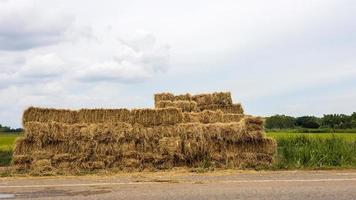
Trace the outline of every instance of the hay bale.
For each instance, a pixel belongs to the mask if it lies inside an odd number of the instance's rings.
[[[192,101],[192,97],[191,94],[187,93],[185,94],[183,94],[174,96],[174,100],[172,101]]]
[[[13,148],[13,151],[15,155],[21,155],[25,154],[29,152],[32,152],[36,147],[35,148],[36,144],[34,142],[29,140],[25,137],[18,137],[15,142],[15,144]]]
[[[195,101],[197,103],[198,107],[205,106],[213,104],[213,98],[211,94],[197,94],[199,95],[195,95],[192,97],[193,101]]]
[[[164,108],[160,109],[135,109],[131,111],[132,119],[132,124],[136,123],[141,124],[144,126],[151,126],[170,125],[174,125],[174,124],[182,122],[183,115],[182,114],[181,110],[180,110],[176,108]]]
[[[159,140],[159,144],[158,146],[162,154],[166,154],[171,155],[180,154],[182,150],[182,140],[178,137],[163,137],[163,138]]]
[[[42,176],[51,175],[55,174],[55,169],[52,165],[50,160],[48,159],[42,159],[40,160],[36,160],[32,163],[31,167],[30,172],[31,175]]]
[[[220,122],[227,123],[234,122],[238,122],[242,120],[244,117],[244,115],[240,114],[228,114],[230,113],[226,114],[224,113],[222,116],[222,121]]]
[[[231,94],[230,92],[214,92],[216,93],[206,94],[202,94],[194,95],[192,96],[192,100],[196,101],[198,105],[198,107],[206,106],[214,104],[217,105],[225,106],[232,105],[232,101]]]
[[[222,122],[223,120],[223,113],[220,111],[211,111],[207,110],[202,112],[197,112],[183,113],[183,122],[186,123],[200,122],[201,123],[213,123]]]
[[[110,123],[123,122],[130,123],[131,119],[131,115],[130,110],[126,109],[80,109],[78,113],[79,123],[103,123],[112,122]]]
[[[80,164],[80,166],[81,168],[86,170],[89,171],[104,169],[105,169],[105,163],[101,161],[87,161],[89,162],[84,162]]]
[[[157,103],[157,107],[155,108],[168,108],[172,107],[174,108],[178,108],[182,110],[182,112],[193,112],[197,111],[197,103],[194,101],[176,100],[178,101],[161,101]]]
[[[212,100],[213,104],[222,105],[232,105],[232,100],[231,93],[229,92],[215,92],[213,93],[212,94]]]
[[[31,163],[33,159],[31,155],[27,154],[21,155],[15,155],[17,154],[13,155],[12,159],[12,163],[16,165],[20,164]],[[30,153],[32,152],[27,152]]]
[[[193,96],[188,93],[187,94],[177,95],[176,96],[170,93],[165,93],[155,94],[154,98],[155,102],[155,107],[157,108],[160,106],[158,105],[160,101],[173,101],[171,102],[178,101],[194,101],[196,102],[198,107],[212,105],[212,104],[224,106],[232,105],[232,101],[231,94],[230,92],[213,92],[215,93],[205,94],[201,94],[193,95]]]
[[[171,93],[157,93],[159,94],[154,94],[155,108],[158,108],[158,103],[161,101],[174,101],[174,95]]]
[[[60,154],[55,154],[52,158],[52,162],[57,163],[70,162],[75,160],[76,158],[77,157],[69,153],[58,153]]]
[[[244,112],[243,108],[242,108],[241,104],[237,103],[239,104],[225,105],[220,105],[216,104],[204,105],[199,106],[198,108],[200,111],[209,110],[215,111],[220,110],[224,113],[231,114],[243,114]]]
[[[159,101],[155,103],[155,108],[164,108],[175,107],[175,105],[173,101],[167,100],[161,100],[163,101]]]
[[[24,111],[23,118],[23,125],[24,125],[28,122],[59,122],[64,123],[73,124],[78,122],[78,112],[64,109],[54,109],[42,108],[30,107]]]

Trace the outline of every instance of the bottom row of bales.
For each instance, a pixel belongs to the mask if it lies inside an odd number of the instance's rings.
[[[25,135],[17,141],[14,151],[13,163],[18,171],[27,172],[38,175],[53,174],[73,174],[89,172],[97,170],[118,169],[123,170],[166,169],[183,166],[194,167],[206,166],[219,167],[248,167],[267,166],[272,163],[272,158],[276,148],[276,144],[274,140],[265,137],[261,119],[250,117],[246,117],[238,122],[205,124],[199,123],[182,123],[174,125],[147,127],[139,124],[119,123],[66,124],[55,122],[29,122],[25,124]]]

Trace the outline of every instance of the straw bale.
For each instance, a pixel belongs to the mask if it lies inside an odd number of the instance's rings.
[[[159,144],[158,146],[162,154],[175,155],[173,154],[181,153],[182,147],[182,140],[178,137],[163,137],[163,138],[159,140]]]
[[[215,111],[206,110],[202,112],[195,112],[183,113],[183,123],[192,123],[196,122],[205,123],[216,123],[220,122],[225,123],[234,122],[238,122],[242,120],[245,116],[246,115],[238,114],[223,113],[223,112],[219,110]]]
[[[171,93],[157,93],[159,94],[154,94],[155,107],[158,108],[157,106],[160,101],[174,101],[174,95]]]
[[[213,98],[211,94],[197,94],[199,95],[195,95],[191,98],[197,103],[198,107],[214,104],[213,103]]]
[[[51,159],[53,156],[54,155],[50,152],[41,150],[34,150],[32,153],[32,157],[35,161],[36,160]]]
[[[211,111],[207,110],[202,112],[197,112],[183,113],[183,122],[186,123],[198,122],[203,123],[211,123],[222,122],[223,120],[223,113],[220,111]]]
[[[212,94],[212,98],[213,104],[224,105],[232,105],[232,101],[231,94],[230,92],[215,92],[213,93]]]
[[[187,93],[185,94],[183,94],[174,96],[174,101],[192,101],[192,97],[191,94]]]
[[[226,123],[233,122],[237,122],[241,121],[244,117],[246,115],[238,114],[228,114],[230,113],[226,114],[224,113],[222,116],[222,121],[220,122]]]
[[[89,162],[84,162],[80,164],[80,167],[86,170],[90,171],[102,169],[105,169],[105,163],[101,161],[87,161]]]
[[[139,160],[131,158],[126,158],[122,160],[122,165],[120,166],[123,166],[125,168],[139,168],[141,166],[141,162]]]
[[[175,101],[161,101],[157,103],[157,107],[155,108],[170,108],[168,107],[178,108],[182,110],[182,112],[193,112],[197,111],[197,103],[194,101],[179,100]]]
[[[220,110],[224,113],[239,114],[243,114],[244,112],[244,111],[240,103],[236,103],[238,104],[225,105],[213,104],[208,105],[204,105],[198,106],[198,108],[200,111],[207,110],[211,110],[213,111]]]
[[[141,124],[145,126],[154,126],[167,125],[171,125],[182,122],[182,117],[183,119],[182,113],[179,109],[175,108],[161,108],[159,109],[135,109],[131,111],[132,117],[132,124],[136,123]]]
[[[213,93],[205,94],[190,95],[189,93],[180,95],[176,95],[176,96],[170,93],[165,93],[155,94],[155,99],[154,97],[155,103],[155,107],[159,109],[159,102],[162,101],[173,101],[171,102],[178,101],[194,101],[196,102],[198,107],[202,106],[206,106],[214,104],[217,105],[222,105],[226,106],[228,105],[232,105],[232,101],[231,94],[230,92],[217,92]]]
[[[156,108],[162,108],[175,107],[174,101],[167,100],[164,100],[156,102],[155,107]]]
[[[139,156],[136,148],[136,144],[135,141],[131,141],[129,142],[123,143],[121,146],[121,153],[122,153],[124,157],[129,158],[133,158],[137,159]]]
[[[71,124],[79,122],[78,121],[78,112],[64,109],[55,109],[41,108],[31,107],[24,111],[23,118],[23,125],[24,125],[28,122],[51,122],[51,121]]]
[[[48,159],[42,159],[40,160],[35,160],[31,165],[31,169],[30,174],[33,175],[37,175],[41,176],[46,175],[51,175],[55,173],[55,169],[52,165],[50,160]]]
[[[193,94],[192,99],[197,102],[198,106],[198,107],[212,105],[212,104],[219,105],[227,106],[228,105],[232,105],[232,101],[231,94],[230,92],[214,92],[216,93],[206,94],[202,94],[194,95]]]
[[[32,152],[35,148],[36,144],[35,144],[31,141],[29,139],[28,141],[26,137],[18,137],[15,142],[15,144],[13,150],[14,154],[19,155],[25,154],[29,152]]]
[[[20,164],[31,163],[33,159],[31,156],[32,155],[27,154],[19,155],[14,154],[16,155],[13,155],[12,160],[13,164],[17,165]]]
[[[76,158],[77,157],[69,153],[62,153],[60,154],[56,154],[52,157],[52,161],[55,163],[70,162],[75,160]]]
[[[130,123],[131,119],[130,110],[126,109],[80,109],[78,113],[79,122],[82,123],[99,123],[110,122],[114,123],[119,122],[125,122]]]

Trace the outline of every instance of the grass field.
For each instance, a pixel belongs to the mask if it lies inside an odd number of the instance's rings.
[[[12,155],[12,151],[13,145],[16,139],[20,134],[21,133],[12,133],[0,132],[0,166],[6,166],[10,164]]]
[[[325,138],[340,137],[348,141],[356,141],[356,133],[301,133],[283,132],[267,132],[267,136],[272,137],[278,140],[278,139],[287,138],[289,137],[293,138],[297,136],[306,136],[312,138],[322,138],[327,139]]]
[[[356,133],[302,133],[280,132],[269,132],[267,135],[276,139],[278,143],[278,151],[275,158],[276,160],[272,168],[273,169],[309,169],[332,168],[356,168]],[[0,133],[0,166],[6,166],[11,163],[12,149],[15,139],[21,134],[7,133]]]
[[[267,135],[276,139],[278,143],[278,150],[273,168],[276,169],[304,169],[302,168],[310,169],[333,168],[356,168],[356,133],[292,133],[274,132],[272,133],[267,133]]]
[[[8,150],[12,149],[14,143],[16,138],[21,134],[17,133],[16,134],[12,133],[0,132],[0,150]]]

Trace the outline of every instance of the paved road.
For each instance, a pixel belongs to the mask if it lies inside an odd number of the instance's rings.
[[[0,178],[0,199],[111,199],[150,199],[154,200],[159,199],[179,200],[186,199],[242,199],[246,200],[251,199],[297,199],[306,200],[311,199],[315,200],[356,199],[356,171],[286,171],[280,172],[226,171],[212,172],[200,174],[181,171],[170,171],[172,172],[119,174],[108,176],[57,177],[34,178],[32,177]]]

